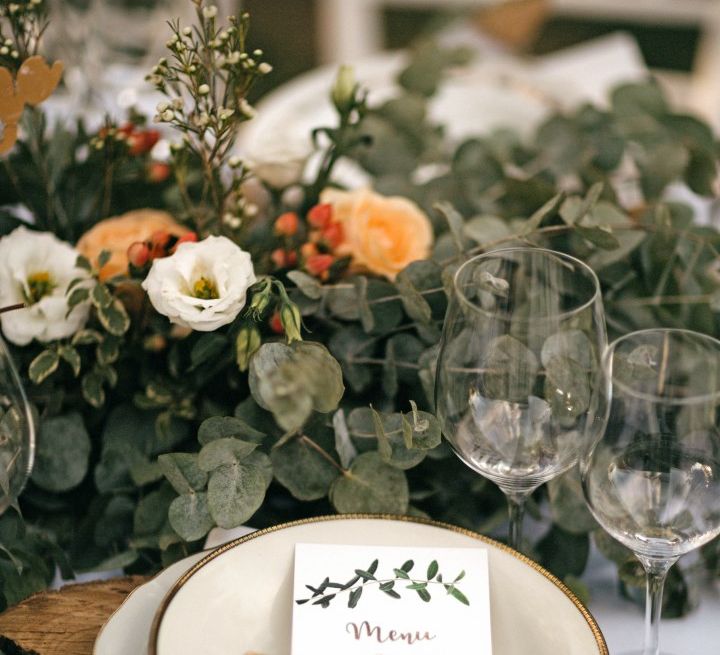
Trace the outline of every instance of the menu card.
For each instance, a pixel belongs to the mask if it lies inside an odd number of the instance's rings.
[[[487,550],[480,548],[442,548],[355,546],[310,544],[297,544],[295,552],[292,641],[292,655],[392,655],[402,653],[411,655],[492,655]]]

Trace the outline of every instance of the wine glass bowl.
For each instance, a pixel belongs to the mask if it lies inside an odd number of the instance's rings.
[[[15,504],[29,477],[33,465],[35,449],[35,431],[33,417],[21,383],[4,342],[0,338],[0,515],[9,507]]]
[[[648,573],[648,607],[646,617],[646,655],[659,654],[657,625],[659,621],[663,581],[668,570],[680,556],[708,542],[720,533],[720,340],[687,330],[651,329],[632,333],[613,342],[604,354],[596,396],[593,405],[600,420],[588,429],[587,450],[581,457],[580,466],[583,489],[590,511],[608,533],[634,552]]]
[[[590,412],[590,401],[606,337],[599,284],[594,272],[580,261],[562,253],[536,248],[512,248],[488,252],[470,260],[458,268],[444,325],[436,377],[436,409],[444,433],[458,457],[473,470],[496,483],[511,502],[511,542],[517,545],[522,502],[538,486],[570,469],[577,461]]]

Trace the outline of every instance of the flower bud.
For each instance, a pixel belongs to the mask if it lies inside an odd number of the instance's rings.
[[[154,183],[160,183],[164,181],[169,177],[171,170],[168,164],[161,162],[152,162],[148,169],[148,179]]]
[[[147,245],[143,242],[135,242],[129,246],[127,253],[128,260],[131,265],[137,268],[142,268],[149,260],[151,252]]]
[[[284,329],[281,321],[279,312],[275,311],[273,314],[269,322],[269,326],[272,332],[278,334],[282,334],[284,331]]]
[[[334,262],[335,260],[333,256],[328,254],[316,254],[307,258],[305,262],[305,269],[312,275],[324,279],[327,277],[328,271]]]
[[[252,299],[250,306],[250,310],[256,317],[260,317],[264,313],[270,302],[270,293],[266,290],[255,294]]]
[[[276,234],[289,237],[295,235],[297,232],[299,224],[299,216],[294,212],[286,212],[278,217],[275,222],[274,227]]]
[[[355,78],[354,70],[352,66],[342,65],[339,70],[333,87],[331,93],[331,100],[339,112],[344,113],[350,111],[354,104],[357,86]]]
[[[332,205],[326,203],[313,206],[308,212],[307,217],[308,221],[312,227],[320,229],[327,227],[332,219]]]
[[[342,244],[344,237],[343,225],[339,223],[331,223],[322,230],[322,238],[331,249],[335,249]]]
[[[259,331],[254,324],[245,324],[241,329],[236,339],[236,361],[239,369],[242,373],[248,369],[251,356],[258,350],[261,344],[261,336]]]
[[[301,331],[302,321],[299,309],[295,303],[285,302],[282,306],[280,312],[280,320],[284,329],[288,343],[302,340]]]

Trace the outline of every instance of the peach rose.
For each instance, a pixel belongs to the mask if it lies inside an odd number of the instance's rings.
[[[332,205],[333,221],[342,223],[345,241],[335,250],[336,254],[352,256],[354,264],[365,268],[374,273],[394,280],[398,273],[413,261],[428,258],[433,240],[432,226],[428,218],[414,202],[402,197],[386,197],[366,189],[351,191],[342,191],[334,189],[327,189],[322,192],[320,202]]]
[[[171,215],[165,212],[151,209],[142,209],[129,212],[120,216],[106,219],[98,223],[84,234],[77,243],[77,250],[95,264],[102,250],[109,250],[112,256],[100,273],[101,281],[117,275],[128,273],[128,248],[135,242],[148,240],[155,232],[164,231],[178,237],[190,233],[189,229],[177,223]]]

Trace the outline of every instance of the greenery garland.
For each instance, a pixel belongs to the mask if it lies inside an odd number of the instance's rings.
[[[0,230],[5,235],[21,223],[20,203],[33,214],[36,227],[72,242],[102,218],[145,206],[169,209],[200,234],[225,234],[250,251],[261,276],[251,290],[248,310],[227,328],[179,337],[166,319],[151,312],[138,284],[144,273],[100,281],[103,262],[79,261],[95,282],[70,294],[70,302],[92,302],[91,323],[68,340],[12,348],[41,421],[36,469],[16,511],[0,517],[0,597],[6,606],[49,584],[58,565],[65,578],[76,572],[123,568],[129,572],[151,572],[199,549],[211,527],[260,526],[332,511],[424,514],[490,534],[506,520],[505,499],[492,483],[468,471],[446,447],[432,411],[434,363],[452,273],[469,255],[512,243],[552,246],[589,262],[601,280],[611,334],[660,324],[718,334],[720,303],[720,232],[694,223],[693,209],[668,197],[668,189],[681,182],[701,196],[717,196],[718,142],[708,126],[694,117],[673,111],[654,81],[617,87],[606,109],[586,105],[569,113],[554,112],[528,138],[506,129],[452,145],[428,118],[427,104],[441,82],[444,68],[464,62],[467,54],[420,43],[399,79],[398,96],[372,107],[348,70],[343,70],[331,92],[338,123],[314,134],[322,162],[317,177],[303,187],[300,201],[269,185],[267,217],[257,216],[247,194],[248,168],[231,154],[237,124],[254,115],[246,97],[253,77],[270,72],[246,46],[248,16],[239,17],[227,38],[212,8],[197,1],[197,27],[171,26],[170,57],[151,72],[150,81],[170,95],[157,118],[181,131],[170,165],[176,177],[158,179],[148,152],[134,150],[123,127],[110,122],[98,133],[47,126],[39,109],[25,110],[24,137],[3,164],[0,179]],[[272,220],[289,210],[299,213],[303,227],[340,159],[352,159],[373,178],[376,191],[413,198],[433,219],[436,240],[431,258],[410,264],[392,280],[349,272],[340,258],[324,280],[291,266],[274,265],[269,254],[279,247]],[[581,577],[593,542],[616,563],[627,589],[642,585],[641,569],[630,554],[601,531],[584,506],[576,475],[571,472],[536,492],[529,510],[546,524],[545,533],[526,550],[585,597]],[[696,593],[678,567],[672,570],[665,604],[676,615],[688,610]],[[701,551],[712,576],[718,572],[718,545],[712,542]],[[276,310],[287,339],[278,339],[269,320]],[[183,114],[178,97],[194,101],[192,112]],[[132,116],[135,131],[147,130],[142,117]],[[17,2],[23,11],[38,3]]]

